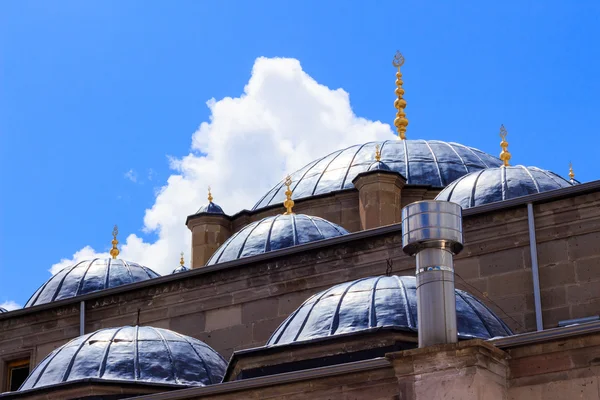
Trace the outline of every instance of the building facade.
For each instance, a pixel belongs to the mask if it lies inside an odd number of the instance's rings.
[[[110,260],[88,260],[61,271],[44,283],[23,309],[0,313],[0,399],[119,399],[140,396],[144,399],[426,399],[438,398],[493,399],[600,398],[598,359],[600,352],[600,181],[581,183],[535,167],[511,166],[504,127],[499,158],[462,144],[408,139],[401,69],[403,58],[397,57],[396,139],[362,144],[324,155],[276,185],[249,210],[227,216],[209,194],[208,202],[186,220],[192,236],[192,264],[189,269],[182,265],[164,277],[145,266],[119,259],[116,231]],[[452,301],[455,339],[422,344],[430,328],[419,329],[420,309],[436,302],[420,289],[417,259],[405,253],[408,228],[402,210],[416,202],[460,205],[460,249],[451,252]],[[446,218],[430,218],[428,227],[442,227]]]

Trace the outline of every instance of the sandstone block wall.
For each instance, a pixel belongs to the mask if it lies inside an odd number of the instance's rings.
[[[590,400],[600,399],[600,334],[593,334],[514,348],[507,350],[510,356],[509,400],[583,399]]]
[[[236,350],[264,345],[269,336],[283,320],[311,295],[339,283],[368,276],[385,274],[388,260],[392,262],[392,272],[401,275],[414,275],[414,260],[402,254],[400,231],[389,230],[364,232],[369,237],[296,253],[219,270],[202,269],[159,279],[149,286],[135,286],[121,293],[110,295],[100,293],[86,303],[86,333],[102,328],[135,324],[140,309],[140,324],[167,328],[204,340],[227,358]],[[600,193],[595,193],[535,206],[543,310],[546,327],[555,326],[559,319],[597,314],[600,295],[593,284],[600,279],[600,269],[593,267],[599,254],[597,237],[600,233]],[[464,219],[466,247],[456,260],[457,285],[483,300],[516,332],[535,330],[529,244],[525,206],[469,216]],[[31,351],[35,363],[39,363],[46,354],[79,334],[79,299],[70,304],[22,315],[0,315],[0,358]]]

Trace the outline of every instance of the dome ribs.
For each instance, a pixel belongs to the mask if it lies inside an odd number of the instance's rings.
[[[368,313],[369,317],[369,328],[372,328],[377,326],[377,318],[375,302],[377,286],[379,282],[383,277],[381,276],[382,277],[378,277],[376,281],[371,290],[371,301],[369,304],[369,309]]]
[[[274,225],[277,220],[282,214],[280,214],[275,217],[269,227],[268,233],[267,237],[265,241],[264,250],[266,252],[271,251],[271,244],[270,246],[272,230]]]
[[[465,161],[464,160],[456,150],[450,143],[440,141],[436,141],[436,143],[439,143],[444,144],[452,150],[459,159],[461,162],[461,163],[465,169],[465,170],[467,174],[471,171],[469,171]]]
[[[438,174],[440,182],[440,186],[444,188],[445,184],[439,165],[437,158],[430,145],[427,141],[424,141],[431,154],[435,164]]]
[[[191,342],[184,336],[176,332],[174,332],[174,333],[189,345],[200,360],[203,367],[206,372],[208,378],[209,384],[217,383],[221,383],[219,382],[214,382],[214,380],[209,367],[204,359],[198,352]]]
[[[176,367],[174,361],[171,349],[167,341],[161,331],[151,327],[150,328],[159,336],[160,340],[164,347],[168,356],[171,367],[169,371],[171,378],[177,383],[182,383],[177,375]],[[137,341],[139,342],[139,338]]]
[[[338,286],[335,286],[323,292],[314,302],[311,306],[302,322],[300,327],[293,340],[293,341],[297,341],[299,336],[301,335],[310,316],[315,307],[323,297],[324,297],[332,290]],[[303,304],[301,307],[305,306]]]
[[[407,314],[407,322],[409,327],[416,330],[417,328],[417,324],[414,318],[410,309],[410,306],[408,298],[408,294],[405,286],[403,281],[402,281],[401,277],[395,276],[394,277],[398,283],[398,287],[402,290],[404,296],[405,302],[404,301],[406,316]]]
[[[125,326],[117,328],[104,328],[90,334],[81,336],[54,350],[34,369],[19,390],[25,390],[50,386],[74,380],[118,380],[188,386],[192,385],[201,386],[220,382],[226,369],[226,361],[212,348],[199,340],[165,329],[148,326]],[[191,352],[186,346],[192,347]]]
[[[360,145],[352,158],[349,165],[343,178],[339,189],[342,190],[345,186],[346,181],[350,170],[354,164],[354,161],[359,152],[367,145],[368,145],[374,142],[367,142],[366,144]],[[383,152],[383,149],[381,149],[381,152]]]
[[[370,278],[363,278],[353,282],[347,286],[340,296],[336,309],[331,322],[329,331],[329,335],[333,335],[337,330],[339,326],[339,319],[340,309],[343,301],[346,295],[351,289],[355,285]]]
[[[276,330],[268,341],[266,346],[279,346],[321,339],[329,339],[336,336],[382,328],[418,332],[417,307],[415,299],[415,277],[394,275],[363,278],[336,285],[312,296],[293,312]],[[469,294],[457,289],[455,295],[457,307],[459,339],[476,338],[486,339],[490,337],[512,335],[511,331],[493,312],[477,299]],[[345,301],[352,294],[352,299]]]
[[[365,150],[376,143],[381,145],[382,160],[388,163],[390,170],[400,173],[405,177],[409,185],[428,185],[436,187],[443,187],[470,172],[502,165],[502,161],[477,149],[471,148],[457,143],[429,140],[404,140],[400,143],[390,140],[373,141],[348,147],[331,153],[308,164],[291,175],[294,182],[294,200],[307,198],[340,190],[350,189],[349,181],[355,178],[357,174],[364,172],[365,163],[370,165],[373,160],[365,155]],[[251,210],[256,210],[276,204],[281,202],[278,196],[282,189],[284,183],[280,182],[253,206]],[[429,164],[428,168],[432,170],[429,174],[411,176],[411,170],[420,171],[422,164]],[[427,150],[431,157],[427,156],[425,160],[421,159]],[[434,168],[438,170],[437,177],[432,176]],[[417,150],[419,146],[423,146],[423,150]],[[384,147],[388,153],[384,156]],[[417,157],[411,161],[411,157]],[[392,146],[391,151],[388,146]]]

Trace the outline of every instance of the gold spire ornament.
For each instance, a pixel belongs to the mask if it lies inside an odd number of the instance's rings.
[[[403,55],[398,51],[397,51],[392,63],[397,69],[396,78],[396,88],[395,93],[397,97],[394,103],[394,106],[397,110],[396,117],[394,121],[394,125],[396,128],[400,140],[405,140],[406,136],[405,134],[408,123],[404,110],[407,104],[403,97],[405,92],[402,86],[403,85],[402,74],[400,68],[405,62]]]
[[[378,162],[380,162],[381,158],[380,146],[378,143],[376,146],[375,156],[375,160]]]
[[[284,215],[288,215],[293,214],[292,207],[293,209],[294,203],[294,202],[291,197],[293,192],[290,188],[290,187],[292,183],[291,177],[288,175],[285,179],[284,185],[285,184],[287,188],[286,192],[285,190],[286,199],[284,202],[284,206],[286,209],[286,213],[285,211]]]
[[[117,238],[118,232],[119,234],[117,225],[115,225],[112,233],[113,237],[113,240],[111,241],[112,245],[110,252],[111,257],[112,255],[112,259],[116,259],[120,252],[119,251],[117,247],[118,242]]]
[[[179,254],[181,255],[180,262],[179,262],[182,267],[183,267],[185,263],[184,258],[184,253],[182,252]]]
[[[509,143],[506,141],[507,131],[504,126],[505,125],[501,125],[500,130],[500,136],[502,139],[500,145],[502,149],[501,153],[500,153],[499,157],[503,162],[503,166],[509,166],[509,160],[510,160],[512,156],[511,155],[509,151],[508,153],[508,147]]]
[[[212,203],[213,199],[211,192],[211,188],[212,187],[208,186],[208,199],[209,203]]]
[[[569,164],[569,174],[568,174],[570,178],[571,182],[574,182],[575,175],[573,169],[571,161]]]

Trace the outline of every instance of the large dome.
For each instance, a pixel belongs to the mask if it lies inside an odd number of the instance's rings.
[[[415,277],[381,276],[365,278],[337,285],[313,296],[307,300],[281,324],[268,341],[267,346],[280,345],[360,331],[366,331],[386,327],[400,330],[416,332],[418,328]],[[490,310],[478,300],[464,291],[456,290],[456,307],[458,331],[459,338],[477,338],[488,339],[493,337],[512,335],[510,329]]]
[[[534,167],[527,167],[519,165],[487,169],[469,174],[448,185],[435,199],[457,203],[463,208],[468,208],[523,196],[572,186],[572,184],[555,173]]]
[[[239,231],[226,241],[222,245],[208,261],[206,265],[211,265],[250,256],[264,253],[306,243],[349,234],[345,229],[321,218],[299,214],[280,215],[268,217],[250,224]]]
[[[21,387],[20,391],[48,386],[65,382],[91,378],[109,380],[119,380],[191,386],[203,386],[221,382],[226,368],[226,361],[213,349],[199,340],[168,330],[144,326],[136,327],[128,327],[102,329],[93,333],[76,338],[49,354],[32,372]]]
[[[38,305],[115,287],[158,277],[161,276],[149,268],[124,260],[107,258],[109,259],[95,259],[81,262],[65,268],[54,275],[34,293],[25,306],[30,307]]]
[[[446,186],[455,180],[471,172],[502,165],[501,160],[479,150],[456,143],[451,143],[433,140],[400,140],[395,139],[381,142],[371,142],[342,149],[314,161],[292,174],[293,188],[293,200],[345,189],[353,188],[352,180],[359,174],[366,171],[373,164],[376,145],[379,144],[381,149],[381,159],[391,170],[399,173],[407,179],[407,183],[413,185],[426,185],[441,188]],[[282,180],[255,204],[253,210],[283,202],[286,188]]]

